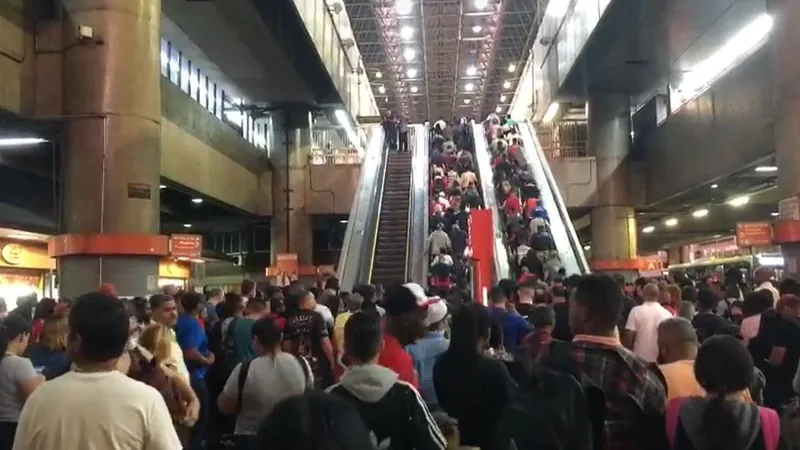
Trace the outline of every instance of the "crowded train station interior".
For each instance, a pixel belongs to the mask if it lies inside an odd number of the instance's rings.
[[[799,0],[0,0],[0,450],[800,450],[800,26]]]

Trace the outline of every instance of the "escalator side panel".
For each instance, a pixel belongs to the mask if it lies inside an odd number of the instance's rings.
[[[429,169],[429,129],[423,125],[413,125],[413,142],[410,142],[412,157],[410,226],[409,247],[406,279],[420,284],[424,286],[427,284],[428,260],[424,254],[429,228],[429,186],[427,176]]]

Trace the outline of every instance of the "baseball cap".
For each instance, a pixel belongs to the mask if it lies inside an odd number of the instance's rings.
[[[447,316],[448,310],[447,303],[440,298],[434,297],[428,300],[426,317],[424,318],[423,322],[426,327],[439,323]]]
[[[427,309],[429,300],[423,288],[418,283],[407,283],[402,285],[395,285],[388,288],[384,294],[384,308],[388,316],[395,316],[410,312],[420,308]]]

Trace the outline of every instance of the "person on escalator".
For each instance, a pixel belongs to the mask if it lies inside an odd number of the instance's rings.
[[[512,218],[521,216],[522,212],[522,205],[519,198],[516,193],[512,189],[508,194],[502,206],[504,212],[507,218],[511,219]]]
[[[448,235],[443,229],[443,224],[440,223],[434,231],[429,235],[426,253],[432,258],[438,255],[443,248],[452,250],[452,244]]]
[[[451,242],[453,253],[458,258],[462,257],[467,246],[467,236],[466,234],[457,223],[454,223],[449,233],[449,235]]]
[[[401,116],[399,120],[398,127],[399,148],[399,152],[409,152],[408,139],[408,126],[406,117]]]
[[[478,208],[480,205],[480,196],[476,189],[475,185],[471,185],[464,191],[463,195],[463,200],[466,207],[473,208]]]
[[[459,170],[462,172],[471,171],[473,170],[474,164],[473,156],[471,152],[464,150],[459,152],[457,161]]]
[[[510,139],[508,149],[508,156],[510,160],[514,161],[518,161],[520,157],[521,145],[520,147],[519,140],[516,136]]]
[[[547,212],[540,202],[533,210],[532,213],[532,220],[535,219],[542,219],[546,222],[549,223],[549,216]],[[532,228],[535,229],[537,228]]]
[[[531,238],[531,247],[538,252],[555,251],[556,249],[555,243],[552,235],[548,232],[546,228],[539,226],[536,231]]]
[[[472,170],[467,170],[462,172],[459,178],[461,188],[466,189],[470,185],[476,185],[478,180],[476,175]]]
[[[538,199],[534,197],[526,197],[525,202],[524,215],[525,219],[530,220],[532,217],[534,209],[538,206]]]
[[[387,112],[382,123],[383,130],[385,134],[384,145],[384,150],[392,150],[397,148],[397,123],[391,115],[391,111],[387,111]]]

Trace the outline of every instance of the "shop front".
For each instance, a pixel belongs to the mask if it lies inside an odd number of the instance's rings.
[[[8,310],[16,309],[18,298],[35,295],[39,298],[46,297],[57,298],[58,294],[55,281],[56,261],[48,256],[46,243],[22,242],[0,239],[0,296],[5,302]]]
[[[190,263],[171,258],[162,260],[159,264],[159,276],[157,282],[159,290],[170,285],[182,290],[187,289],[188,281],[191,274]]]

